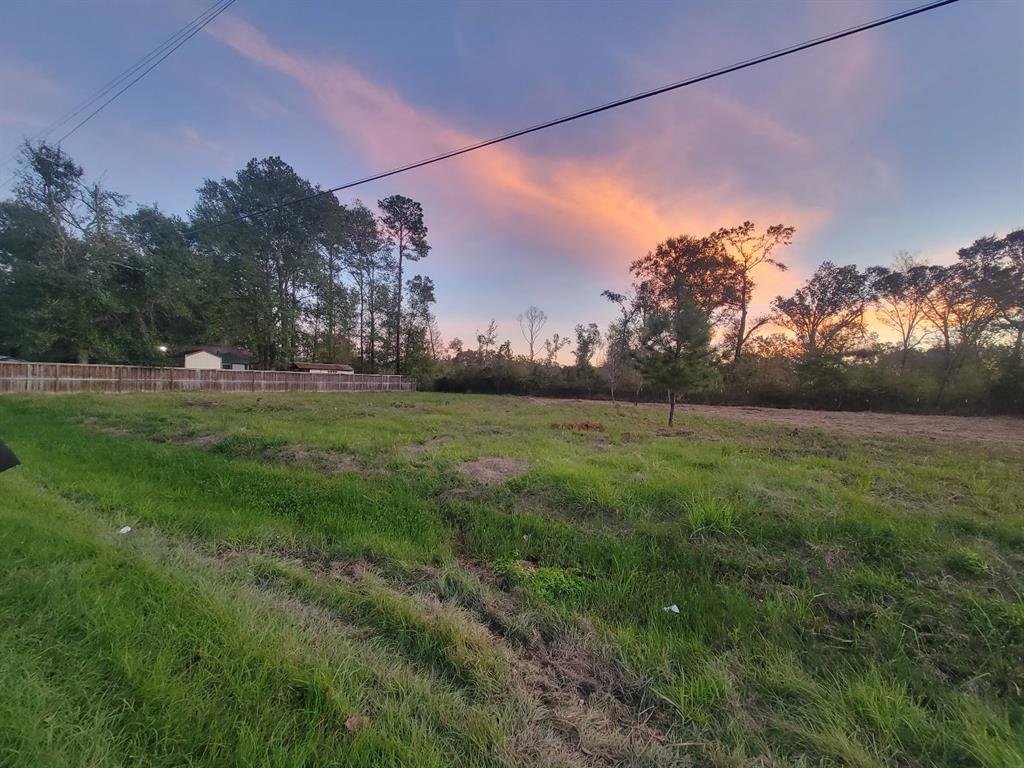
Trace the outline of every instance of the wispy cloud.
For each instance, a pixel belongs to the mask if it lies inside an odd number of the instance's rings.
[[[493,147],[447,163],[444,173],[423,177],[437,184],[430,187],[435,221],[463,218],[541,245],[564,257],[621,274],[623,265],[667,236],[686,231],[698,232],[745,219],[794,222],[804,230],[819,226],[829,214],[818,206],[803,206],[776,196],[762,199],[744,192],[740,180],[731,169],[706,177],[659,178],[660,168],[640,168],[631,162],[637,145],[669,147],[671,156],[679,156],[679,133],[670,122],[630,141],[625,136],[614,151],[587,158],[574,157],[557,160],[532,154],[517,144]],[[367,168],[386,168],[480,140],[441,115],[414,106],[393,88],[376,81],[342,61],[319,59],[283,50],[243,19],[226,16],[208,31],[252,61],[292,79],[304,89],[322,117],[367,158]],[[726,114],[725,124],[752,131],[794,156],[810,152],[805,140],[782,125],[725,99],[718,99],[719,110]]]

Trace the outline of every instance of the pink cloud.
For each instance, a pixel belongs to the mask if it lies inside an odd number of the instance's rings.
[[[512,143],[490,148],[447,162],[442,173],[419,172],[409,183],[429,189],[432,203],[446,226],[465,220],[539,243],[564,256],[623,278],[623,265],[668,236],[682,232],[699,232],[746,219],[795,223],[803,232],[821,225],[828,215],[823,209],[798,205],[780,198],[759,199],[742,191],[741,179],[723,171],[711,182],[695,178],[675,179],[671,192],[658,194],[650,190],[667,185],[656,169],[629,172],[634,146],[625,141],[617,152],[594,157],[553,160],[535,155]],[[280,49],[246,21],[226,15],[208,31],[252,61],[287,76],[303,87],[323,118],[367,157],[371,168],[387,168],[474,142],[480,139],[439,116],[410,104],[394,89],[374,81],[344,62],[320,60]],[[731,119],[793,154],[807,154],[807,141],[780,124],[724,98],[717,101]],[[661,145],[679,156],[679,133],[671,121],[668,129],[644,140],[644,146]]]

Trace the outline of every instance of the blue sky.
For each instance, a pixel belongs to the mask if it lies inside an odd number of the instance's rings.
[[[863,265],[885,263],[901,248],[940,262],[977,237],[1024,226],[1024,4],[1010,0],[968,0],[806,53],[352,191],[368,203],[397,192],[422,201],[434,251],[415,269],[436,279],[443,334],[468,338],[494,316],[502,336],[523,349],[514,316],[533,303],[551,316],[546,332],[570,333],[574,324],[611,318],[599,291],[628,286],[627,264],[670,234],[699,233],[745,220],[796,225],[796,240],[785,254],[791,273],[763,275],[759,304],[793,288],[822,260]],[[230,175],[252,157],[278,154],[315,183],[329,186],[494,134],[674,80],[914,5],[906,2],[848,2],[418,3],[239,0],[233,7],[64,144],[89,173],[140,202],[184,214],[203,178]],[[0,30],[0,156],[41,129],[205,8],[206,0],[59,2],[10,0]]]

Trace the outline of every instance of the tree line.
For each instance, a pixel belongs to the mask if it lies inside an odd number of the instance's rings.
[[[417,372],[435,358],[438,338],[433,281],[421,275],[407,276],[406,268],[430,253],[422,205],[402,194],[385,197],[373,209],[358,200],[344,205],[332,194],[324,194],[278,157],[251,160],[231,178],[204,181],[186,219],[164,213],[155,206],[128,207],[127,197],[88,179],[81,168],[57,146],[24,145],[12,198],[0,202],[0,353],[33,360],[167,364],[180,349],[203,344],[235,344],[250,351],[258,368],[281,369],[300,359],[351,363],[362,372]],[[299,200],[303,203],[273,209],[284,200]],[[242,215],[263,208],[270,211],[250,218]]]
[[[439,389],[616,397],[628,391],[632,399],[667,399],[671,423],[677,397],[718,403],[858,409],[983,412],[1024,412],[1024,230],[980,238],[958,252],[950,265],[927,265],[902,252],[890,267],[861,268],[825,262],[790,296],[775,296],[767,313],[755,316],[751,305],[757,282],[767,270],[787,270],[780,254],[796,234],[792,226],[774,225],[762,230],[746,222],[702,236],[684,235],[666,240],[630,265],[632,284],[628,292],[605,291],[603,295],[617,306],[617,317],[602,334],[594,323],[576,325],[574,365],[559,366],[555,358],[569,341],[556,333],[541,342],[548,315],[533,306],[518,318],[529,355],[513,358],[508,343],[496,347],[494,323],[479,339],[476,349],[453,348],[436,383]],[[604,352],[600,365],[592,364],[598,348]]]
[[[603,292],[616,308],[614,320],[603,330],[595,322],[579,323],[568,336],[549,332],[547,313],[531,305],[516,319],[526,354],[516,355],[493,321],[468,342],[456,338],[443,345],[434,313],[434,285],[430,278],[405,272],[431,252],[421,204],[400,194],[383,198],[374,209],[357,200],[345,205],[303,178],[278,157],[251,160],[231,178],[204,181],[186,218],[168,215],[151,205],[129,210],[126,197],[92,180],[58,147],[25,144],[13,196],[0,204],[0,354],[29,359],[168,364],[172,351],[205,343],[238,345],[252,352],[257,368],[284,368],[296,359],[351,363],[359,372],[403,372],[417,377],[422,387],[442,390],[666,400],[671,416],[678,397],[707,402],[856,409],[986,412],[1024,411],[1024,230],[978,238],[947,265],[928,265],[902,252],[889,268],[821,263],[807,281],[789,296],[776,296],[765,314],[754,313],[753,294],[767,272],[787,270],[783,254],[795,237],[795,227],[779,224],[762,229],[749,222],[709,233],[669,238],[629,265],[630,288]],[[301,204],[277,207],[283,200],[301,200]]]

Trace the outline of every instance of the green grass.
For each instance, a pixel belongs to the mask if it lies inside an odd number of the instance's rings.
[[[1018,766],[1024,764],[1024,454],[1006,449],[901,439],[861,438],[682,415],[678,434],[664,434],[661,410],[587,403],[422,394],[5,397],[0,400],[0,434],[24,462],[0,481],[0,766],[394,766],[671,765]],[[528,469],[496,485],[481,485],[459,471],[461,463],[483,457],[518,458]],[[552,430],[552,422],[601,421],[603,432]],[[370,723],[351,733],[344,722],[357,713]]]

